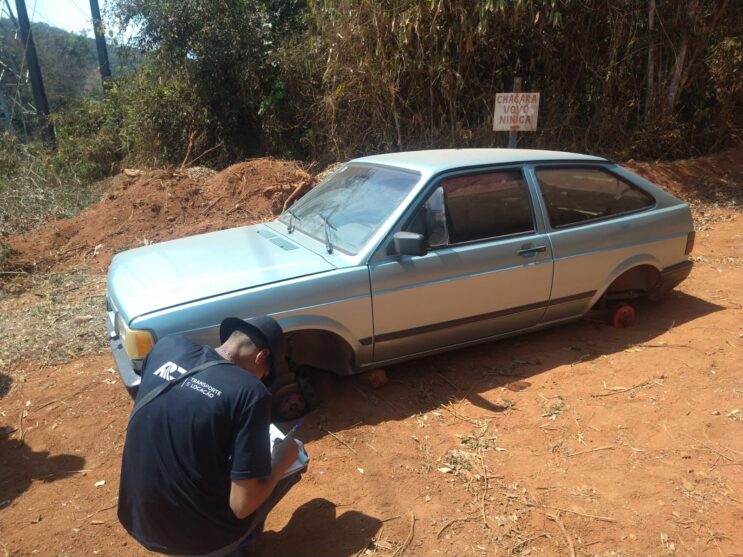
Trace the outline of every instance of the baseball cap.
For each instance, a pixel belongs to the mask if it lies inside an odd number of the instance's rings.
[[[267,348],[270,352],[270,365],[269,376],[274,377],[276,373],[277,362],[281,362],[285,358],[286,346],[283,331],[278,323],[272,318],[268,316],[260,316],[244,319],[233,317],[226,318],[221,322],[219,333],[221,343],[223,343],[236,331],[245,332],[259,349]]]

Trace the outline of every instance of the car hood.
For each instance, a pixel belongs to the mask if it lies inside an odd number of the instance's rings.
[[[111,301],[128,321],[147,313],[222,294],[330,270],[336,268],[319,255],[287,239],[264,225],[255,225],[193,236],[134,249],[115,255],[109,270],[108,290]]]

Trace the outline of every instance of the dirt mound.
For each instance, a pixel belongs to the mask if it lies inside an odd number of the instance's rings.
[[[267,158],[262,158],[236,164],[214,175],[177,170],[127,171],[115,177],[111,190],[100,202],[72,218],[52,221],[42,230],[9,237],[5,240],[15,252],[10,262],[15,267],[35,270],[62,269],[83,265],[91,266],[95,270],[105,271],[114,254],[125,249],[184,236],[254,223],[271,219],[281,212],[286,199],[297,191],[303,192],[313,184],[312,178],[295,163]]]
[[[725,204],[732,202],[739,204],[743,203],[743,149],[739,148],[706,157],[670,162],[659,162],[655,163],[628,161],[622,165],[689,202],[709,202]]]

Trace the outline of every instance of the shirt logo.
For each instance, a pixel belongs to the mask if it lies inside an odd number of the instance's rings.
[[[158,376],[168,381],[171,381],[176,378],[175,374],[177,371],[180,376],[184,374],[188,371],[173,362],[168,362],[164,364],[154,372],[154,375]]]
[[[191,378],[187,381],[186,385],[192,389],[209,398],[212,398],[221,396],[222,392],[211,385],[207,383],[196,378]]]

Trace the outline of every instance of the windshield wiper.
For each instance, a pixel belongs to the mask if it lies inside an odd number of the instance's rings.
[[[301,220],[300,218],[296,216],[292,209],[287,209],[286,211],[290,216],[289,221],[287,225],[287,233],[290,234],[294,232],[295,228],[294,224],[294,220]]]
[[[337,231],[336,227],[329,223],[329,218],[332,214],[332,212],[327,215],[319,214],[320,217],[324,223],[325,227],[324,228],[325,235],[326,249],[328,254],[333,254],[333,246],[330,237],[329,229],[332,229],[333,231]]]

